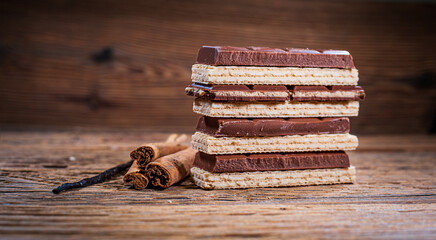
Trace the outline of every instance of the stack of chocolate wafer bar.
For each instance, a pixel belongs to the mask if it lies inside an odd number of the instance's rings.
[[[355,182],[355,168],[351,165],[345,150],[354,150],[358,144],[357,137],[349,134],[350,124],[348,117],[358,115],[359,103],[365,96],[363,89],[357,85],[358,79],[358,72],[354,65],[352,57],[347,51],[337,50],[281,49],[258,47],[243,48],[203,46],[199,51],[196,64],[192,68],[192,84],[186,88],[187,94],[195,96],[193,111],[202,115],[198,121],[196,132],[193,136],[192,145],[198,151],[191,173],[196,184],[205,189],[220,189],[297,186],[350,183]]]

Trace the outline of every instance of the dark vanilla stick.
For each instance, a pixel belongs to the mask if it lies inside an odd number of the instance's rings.
[[[191,148],[186,149],[173,154],[162,157],[148,164],[146,168],[147,175],[152,185],[156,187],[163,188],[167,188],[185,178],[190,175],[190,169],[192,168],[197,151]]]
[[[80,181],[72,183],[65,183],[56,188],[51,191],[56,194],[57,194],[63,191],[72,190],[70,189],[86,187],[92,185],[103,182],[112,178],[125,171],[132,165],[133,161],[134,160],[130,160],[129,162],[118,165],[115,167],[104,171],[96,176],[89,178],[83,179]]]
[[[123,180],[125,185],[131,185],[134,189],[138,190],[142,190],[146,188],[149,182],[149,180],[146,175],[146,172],[137,165],[137,161],[133,161],[132,165],[128,171],[124,176]]]
[[[145,168],[147,164],[160,157],[174,153],[187,148],[188,146],[181,143],[187,139],[186,135],[182,135],[172,134],[165,142],[155,143],[149,143],[142,146],[132,151],[130,155],[131,159],[136,160],[139,167],[141,168]]]

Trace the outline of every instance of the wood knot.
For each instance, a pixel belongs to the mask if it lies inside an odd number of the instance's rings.
[[[110,47],[104,47],[99,51],[93,54],[92,57],[93,61],[98,64],[112,61],[114,57],[112,56],[114,55],[113,52],[114,52],[112,48]]]

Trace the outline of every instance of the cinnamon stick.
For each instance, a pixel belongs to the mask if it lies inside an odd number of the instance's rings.
[[[146,168],[147,175],[150,181],[153,186],[163,188],[167,188],[185,178],[190,175],[190,170],[193,165],[195,155],[197,151],[191,148],[186,149],[173,154],[162,157],[148,164]]]
[[[174,153],[187,148],[188,146],[182,143],[182,142],[186,140],[186,135],[182,135],[172,134],[165,142],[157,143],[152,143],[146,144],[140,147],[133,151],[132,151],[130,155],[131,159],[136,160],[139,167],[141,168],[145,168],[147,164],[160,157]]]
[[[148,179],[144,170],[139,168],[138,164],[137,166],[137,161],[133,161],[132,165],[128,171],[124,176],[123,180],[125,185],[131,185],[134,189],[138,190],[142,190],[146,188],[149,182],[149,179]]]

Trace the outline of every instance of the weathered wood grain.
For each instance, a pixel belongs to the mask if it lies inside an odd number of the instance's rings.
[[[436,138],[429,136],[397,136],[361,137],[359,151],[350,152],[351,163],[357,167],[358,181],[352,185],[316,186],[307,187],[211,191],[205,191],[198,188],[189,180],[165,190],[148,189],[139,191],[124,188],[121,178],[83,189],[55,195],[50,192],[52,188],[65,181],[74,181],[97,173],[127,160],[130,150],[144,142],[166,139],[167,135],[150,132],[92,132],[76,130],[72,131],[2,131],[0,137],[0,238],[41,239],[95,239],[172,238],[177,239],[200,238],[230,238],[234,239],[251,238],[267,239],[276,238],[343,238],[434,239],[436,235],[436,161]]]
[[[217,45],[328,48],[349,50],[353,55],[360,74],[361,84],[367,91],[367,100],[362,104],[360,117],[352,120],[353,129],[359,133],[427,133],[436,131],[436,59],[436,33],[434,29],[436,4],[387,1],[285,1],[248,0],[238,1],[139,1],[135,0],[119,1],[2,1],[0,9],[0,125],[15,125],[111,127],[157,129],[188,131],[195,124],[196,116],[191,112],[192,98],[184,95],[184,87],[190,82],[190,68],[200,45]]]

